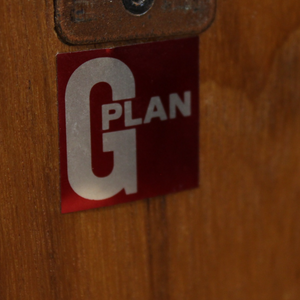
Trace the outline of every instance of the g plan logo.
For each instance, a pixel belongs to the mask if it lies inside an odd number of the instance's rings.
[[[178,40],[137,45],[118,48],[61,54],[57,55],[59,115],[60,129],[61,184],[61,206],[64,213],[111,205],[171,193],[198,186],[198,41],[198,37]]]

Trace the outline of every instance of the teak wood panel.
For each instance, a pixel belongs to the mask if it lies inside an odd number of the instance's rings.
[[[2,1],[0,30],[1,102],[0,128],[1,170],[0,235],[0,299],[61,300],[71,299],[132,300],[195,300],[300,300],[300,30],[300,0],[275,1],[271,0],[218,0],[216,22],[201,37],[200,169],[201,173],[200,188],[172,195],[111,207],[64,215],[60,215],[59,194],[59,158],[55,53],[104,47],[109,45],[79,46],[67,46],[58,39],[54,30],[53,1]]]

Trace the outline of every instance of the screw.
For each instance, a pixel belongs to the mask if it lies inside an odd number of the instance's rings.
[[[154,2],[154,0],[122,0],[124,6],[127,11],[132,14],[137,16],[142,15],[149,11],[152,6]]]

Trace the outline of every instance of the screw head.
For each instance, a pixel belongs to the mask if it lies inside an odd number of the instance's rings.
[[[152,6],[154,2],[154,0],[122,0],[124,6],[127,11],[132,14],[135,15],[139,16],[144,14],[149,11]]]

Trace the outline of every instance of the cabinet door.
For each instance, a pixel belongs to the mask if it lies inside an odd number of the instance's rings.
[[[2,9],[0,60],[1,64],[0,157],[0,300],[67,300],[142,300],[298,300],[300,296],[300,44],[300,0],[273,1],[269,0],[218,0],[216,20],[211,28],[201,35],[200,56],[200,188],[188,191],[100,209],[62,215],[60,209],[58,126],[55,55],[59,53],[124,45],[130,42],[76,46],[69,46],[59,40],[54,29],[53,1],[22,0],[18,1],[2,1]]]

